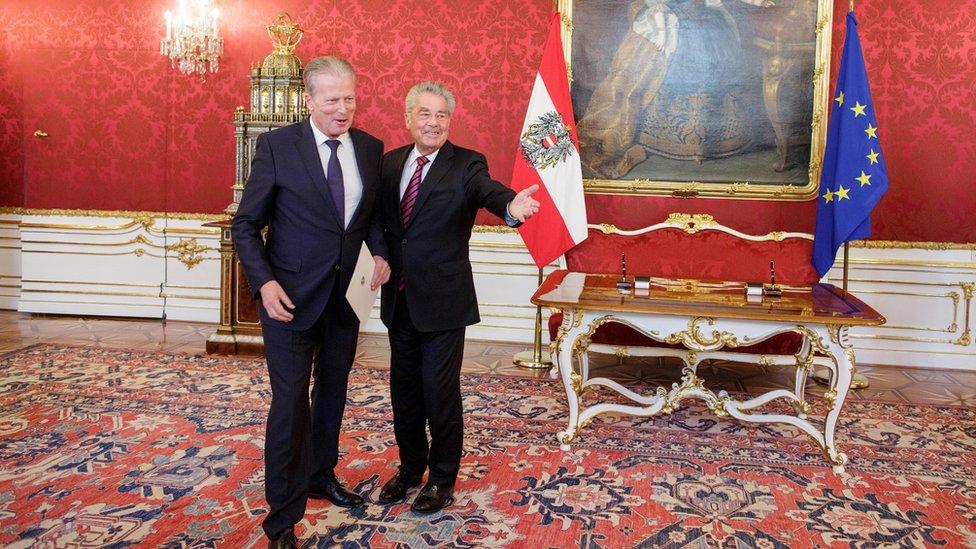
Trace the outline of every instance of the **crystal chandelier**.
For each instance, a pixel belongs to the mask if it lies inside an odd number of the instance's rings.
[[[198,74],[203,79],[207,71],[215,73],[218,69],[218,62],[223,50],[223,42],[218,33],[218,10],[213,4],[212,0],[190,0],[188,5],[188,0],[179,0],[177,10],[175,15],[169,11],[165,11],[166,29],[166,36],[161,42],[161,54],[170,58],[172,66],[185,74]]]

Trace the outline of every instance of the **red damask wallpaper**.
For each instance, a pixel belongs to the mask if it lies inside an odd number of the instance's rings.
[[[402,96],[413,82],[431,78],[445,81],[460,101],[451,131],[454,142],[486,152],[494,177],[507,182],[512,171],[513,151],[544,39],[551,0],[361,0],[344,2],[337,0],[220,0],[225,51],[220,71],[203,81],[177,73],[157,51],[163,12],[176,3],[168,0],[8,0],[0,4],[0,206],[200,212],[220,212],[229,201],[233,174],[233,108],[248,103],[248,67],[261,61],[271,48],[264,29],[279,9],[287,10],[307,32],[297,52],[304,59],[329,52],[347,56],[360,71],[358,125],[382,138],[390,149],[408,140],[402,121]],[[857,0],[861,39],[870,75],[891,185],[874,218],[874,239],[976,242],[976,181],[971,168],[976,161],[976,0]],[[815,203],[798,203],[604,196],[587,198],[591,220],[631,228],[655,222],[672,211],[711,213],[726,223],[747,230],[813,230]],[[836,1],[834,37],[835,66],[843,36],[844,1]],[[37,128],[48,132],[46,139],[32,136]]]

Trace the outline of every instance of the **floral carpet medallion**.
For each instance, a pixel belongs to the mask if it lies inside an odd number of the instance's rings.
[[[369,500],[363,508],[343,509],[312,499],[297,532],[305,547],[384,548],[483,547],[544,548],[611,548],[976,547],[976,409],[963,407],[911,405],[848,400],[838,431],[839,445],[851,457],[845,475],[834,475],[818,449],[797,429],[715,418],[694,403],[670,416],[640,419],[603,416],[584,429],[570,451],[561,452],[553,434],[564,426],[566,411],[561,383],[549,380],[464,374],[465,449],[454,505],[432,515],[417,515],[408,510],[415,488],[405,502],[386,506],[374,503],[380,487],[394,472],[398,460],[392,432],[387,369],[359,364],[353,371],[341,442],[340,478]],[[12,548],[158,547],[169,548],[265,547],[260,523],[267,510],[263,496],[263,429],[269,394],[262,360],[37,345],[0,356],[0,546]]]

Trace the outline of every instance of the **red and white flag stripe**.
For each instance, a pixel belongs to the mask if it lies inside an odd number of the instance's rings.
[[[549,33],[521,132],[512,179],[512,189],[519,191],[537,183],[541,187],[532,197],[540,202],[540,211],[518,229],[535,262],[540,268],[550,263],[587,238],[586,214],[578,142],[561,37],[561,22],[558,12],[553,14]],[[522,141],[526,139],[530,126],[539,122],[542,116],[553,112],[558,112],[568,133],[562,139],[571,139],[568,155],[563,159],[538,168],[523,153]],[[548,132],[536,139],[540,148],[546,152],[556,146],[559,139],[558,132]]]

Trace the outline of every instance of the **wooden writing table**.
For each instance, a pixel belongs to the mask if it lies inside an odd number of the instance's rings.
[[[744,283],[652,279],[650,290],[620,292],[615,285],[618,275],[578,273],[561,270],[552,272],[532,297],[533,304],[564,310],[563,320],[554,343],[556,364],[568,398],[569,415],[567,429],[556,434],[565,451],[581,429],[601,413],[618,413],[644,417],[673,412],[686,398],[698,397],[717,415],[757,423],[785,423],[798,427],[817,443],[838,474],[848,459],[835,445],[835,428],[855,370],[855,354],[847,332],[850,326],[884,324],[885,318],[855,297],[832,285],[820,283],[800,288],[784,287],[782,296],[750,302],[745,296]],[[607,378],[589,378],[587,351],[596,328],[608,322],[620,322],[661,343],[682,344],[696,357],[669,391],[660,386],[648,397]],[[734,400],[726,391],[715,393],[704,386],[696,371],[698,361],[722,349],[753,345],[782,333],[799,333],[804,341],[795,357],[797,370],[794,391],[776,389],[744,401]],[[824,396],[829,407],[821,430],[807,419],[810,408],[804,397],[807,374],[815,362],[831,371],[830,387]],[[598,403],[580,410],[582,393],[597,386],[607,386],[636,404]],[[797,415],[751,412],[779,398],[792,404]],[[579,361],[579,371],[574,371],[573,354]]]

